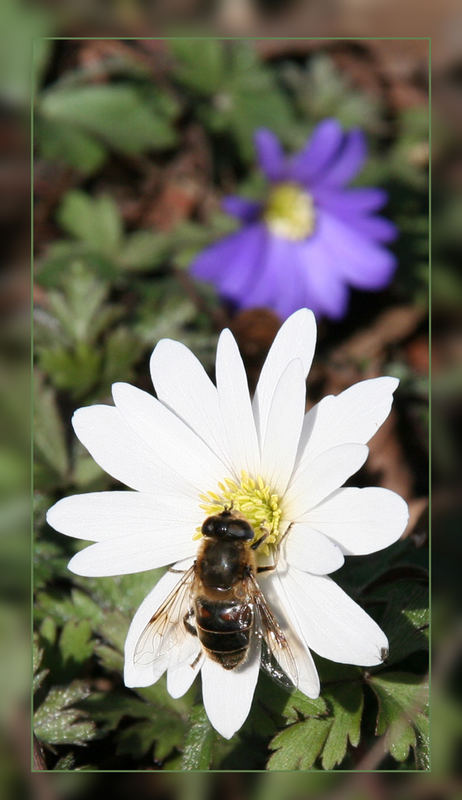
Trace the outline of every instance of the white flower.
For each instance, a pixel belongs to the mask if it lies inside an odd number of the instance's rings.
[[[370,666],[380,664],[389,643],[379,626],[328,575],[343,565],[345,555],[365,555],[389,546],[401,536],[408,518],[407,504],[397,494],[382,488],[340,488],[364,463],[369,452],[366,444],[389,414],[398,379],[386,377],[362,381],[336,396],[328,396],[305,414],[305,382],[314,353],[316,330],[313,314],[305,308],[292,315],[279,331],[263,367],[252,403],[243,364],[231,331],[224,330],[219,339],[216,361],[216,388],[188,347],[169,339],[158,343],[151,358],[151,374],[158,398],[122,382],[112,386],[115,406],[97,405],[79,409],[73,416],[74,432],[100,466],[132,490],[84,494],[63,499],[49,510],[47,520],[58,532],[96,542],[73,557],[68,568],[81,576],[107,576],[134,573],[182,561],[184,569],[192,563],[198,546],[198,530],[207,515],[223,509],[231,501],[257,528],[261,521],[271,534],[265,557],[271,561],[280,542],[277,570],[259,575],[259,585],[285,633],[297,665],[299,690],[312,698],[319,696],[319,680],[310,651],[337,662]],[[249,713],[260,665],[260,643],[257,636],[245,664],[229,671],[207,657],[200,657],[200,641],[192,635],[176,658],[160,658],[148,664],[134,663],[134,649],[143,629],[181,576],[168,571],[143,601],[130,626],[125,645],[125,685],[132,687],[150,686],[167,669],[167,687],[173,698],[183,695],[200,669],[205,709],[213,726],[228,739],[241,726]]]

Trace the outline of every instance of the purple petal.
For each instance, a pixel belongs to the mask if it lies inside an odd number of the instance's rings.
[[[353,227],[357,232],[366,237],[385,243],[393,241],[397,238],[398,230],[395,224],[386,218],[380,217],[364,217],[351,215],[351,217],[345,216],[342,220]]]
[[[323,185],[334,186],[342,185],[355,177],[363,165],[367,155],[367,145],[364,133],[360,129],[355,129],[346,134],[343,146],[338,156],[330,165],[325,172],[316,176],[315,180]]]
[[[345,314],[347,309],[349,296],[348,289],[338,272],[335,264],[321,235],[317,234],[304,242],[299,244],[297,250],[297,257],[304,283],[304,304],[313,309],[318,308],[320,312],[333,319],[341,319]]]
[[[284,283],[286,279],[286,274],[291,262],[293,242],[272,234],[265,228],[265,243],[261,253],[260,263],[252,275],[241,302],[242,307],[247,308],[267,306],[273,308],[280,293],[284,291]]]
[[[344,139],[344,134],[340,125],[336,119],[325,119],[315,127],[309,140],[303,149],[291,159],[289,169],[291,178],[297,182],[306,183],[312,180],[328,166],[340,149]]]
[[[254,277],[262,260],[266,241],[266,227],[259,222],[241,229],[237,248],[222,265],[222,270],[220,278],[217,284],[220,292],[223,296],[236,302],[240,305],[248,284]]]
[[[286,166],[285,157],[279,141],[275,134],[268,129],[262,128],[256,131],[254,135],[254,140],[258,162],[262,170],[270,181],[282,181],[286,176]]]
[[[382,208],[387,201],[388,197],[387,192],[378,188],[354,188],[342,189],[324,186],[321,184],[313,188],[312,194],[316,202],[326,207],[328,210],[341,215],[345,212],[358,214],[374,212]]]
[[[226,196],[222,202],[222,207],[224,211],[236,217],[244,222],[249,222],[253,221],[261,210],[261,204],[255,201],[238,196]]]
[[[240,248],[242,232],[241,230],[214,243],[198,254],[190,266],[191,273],[195,278],[216,283],[219,279],[227,263]]]
[[[231,235],[213,244],[198,255],[190,267],[191,274],[197,279],[213,283],[219,292],[231,299],[239,301],[243,288],[248,281],[259,259],[260,251],[264,244],[265,229],[262,224],[250,225]]]
[[[396,267],[396,259],[389,251],[371,241],[346,223],[323,210],[318,215],[318,233],[325,243],[327,249],[335,263],[337,272],[349,283],[354,287],[373,290],[384,288],[390,282]]]
[[[306,306],[304,288],[304,282],[303,277],[295,256],[295,251],[298,246],[298,242],[290,242],[290,259],[284,269],[284,279],[280,286],[278,293],[273,304],[273,308],[283,321],[297,310]],[[316,309],[311,306],[307,306],[316,313]]]

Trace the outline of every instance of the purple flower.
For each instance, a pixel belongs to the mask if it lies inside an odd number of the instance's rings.
[[[271,307],[283,320],[300,307],[309,307],[318,315],[338,319],[344,316],[348,304],[349,286],[365,290],[380,290],[389,283],[396,267],[396,259],[383,245],[396,237],[395,224],[375,214],[386,202],[387,194],[378,188],[346,188],[346,184],[360,171],[366,157],[366,138],[359,128],[345,133],[336,119],[327,119],[317,125],[303,149],[291,157],[285,157],[277,137],[268,129],[257,129],[255,140],[258,161],[269,182],[269,190],[265,201],[260,203],[237,196],[224,198],[224,209],[242,222],[241,230],[216,242],[198,255],[191,266],[192,273],[196,278],[213,283],[222,297],[242,308]]]

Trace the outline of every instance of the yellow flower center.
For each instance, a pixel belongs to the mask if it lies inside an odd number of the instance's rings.
[[[226,479],[218,484],[218,491],[210,491],[200,496],[201,502],[200,507],[205,513],[205,517],[221,513],[226,508],[231,508],[235,512],[240,512],[253,527],[256,539],[265,533],[269,534],[257,552],[267,555],[278,540],[280,533],[279,526],[282,514],[280,499],[265,482],[260,475],[255,479],[249,476],[246,472],[242,470],[240,482]],[[201,535],[201,529],[199,526],[193,538],[198,539]]]
[[[312,197],[295,184],[288,182],[276,185],[271,191],[262,217],[270,231],[279,236],[292,240],[301,240],[313,233],[315,222],[315,211]]]

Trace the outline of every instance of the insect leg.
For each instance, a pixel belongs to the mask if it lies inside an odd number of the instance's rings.
[[[194,669],[202,655],[202,651],[199,651],[199,652],[192,663],[190,665],[191,668]]]
[[[278,544],[278,547],[276,553],[275,559],[273,565],[270,565],[261,567],[257,567],[257,573],[267,572],[276,569],[278,562],[280,554],[280,548],[283,541],[289,532],[291,528],[293,523],[290,523],[287,529],[282,536]],[[261,540],[259,540],[254,544],[258,545]]]
[[[260,545],[264,543],[264,542],[267,538],[269,534],[270,533],[266,532],[251,545],[250,546],[252,550],[257,550]]]
[[[194,636],[197,636],[197,632],[193,625],[189,622],[189,619],[193,616],[193,612],[190,610],[184,615],[183,619],[183,623],[185,628],[188,632],[189,633]]]

